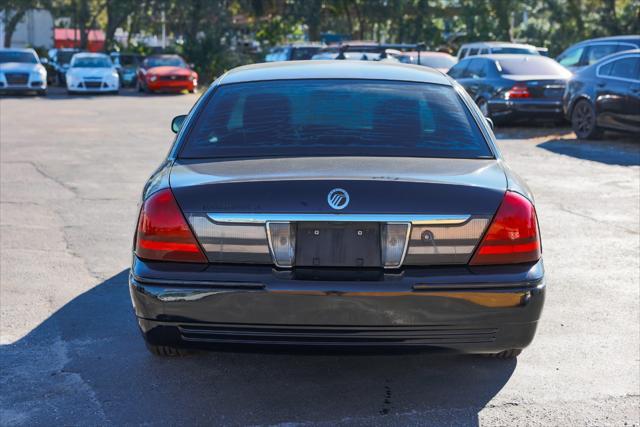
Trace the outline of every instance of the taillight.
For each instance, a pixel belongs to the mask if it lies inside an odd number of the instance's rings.
[[[507,192],[489,228],[470,262],[471,265],[505,264],[525,263],[537,261],[541,255],[541,247],[537,219],[534,207],[530,201],[520,194],[512,192]]]
[[[515,99],[530,98],[531,95],[528,88],[526,84],[518,83],[513,86],[506,94],[506,99]]]
[[[136,243],[135,252],[137,256],[143,259],[167,261],[206,263],[207,259],[201,250],[178,205],[170,189],[163,189],[150,196],[144,203],[140,215],[136,235]]]

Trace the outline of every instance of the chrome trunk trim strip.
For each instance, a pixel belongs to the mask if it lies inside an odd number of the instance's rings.
[[[469,220],[470,215],[425,215],[403,214],[332,214],[268,213],[262,214],[240,213],[208,213],[207,216],[213,221],[219,223],[260,224],[264,224],[268,222],[303,222],[307,221],[314,222],[378,222],[382,223],[393,222],[401,222],[410,223],[413,225],[457,225],[462,224]]]

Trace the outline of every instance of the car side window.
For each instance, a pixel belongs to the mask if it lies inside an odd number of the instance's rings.
[[[582,57],[584,51],[584,47],[580,46],[582,47],[578,47],[570,49],[565,53],[558,58],[558,62],[563,66],[568,67],[580,65],[580,61]]]
[[[639,46],[635,46],[631,44],[627,43],[619,43],[616,47],[616,52],[620,52],[624,51],[631,50],[639,48]]]
[[[609,75],[613,77],[640,81],[640,76],[638,76],[638,64],[640,61],[640,57],[628,57],[612,62],[613,65],[610,71]]]
[[[479,54],[481,55],[485,55],[489,53],[488,50],[489,49],[484,48],[482,49],[481,49]]]
[[[586,47],[586,61],[585,65],[590,65],[595,63],[606,56],[607,56],[616,52],[616,44],[596,44]]]
[[[462,48],[464,49],[461,49],[459,56],[460,59],[462,59],[466,56],[468,49],[466,48]]]
[[[469,49],[468,57],[469,56],[474,56],[478,54],[479,49],[477,48],[473,48]]]

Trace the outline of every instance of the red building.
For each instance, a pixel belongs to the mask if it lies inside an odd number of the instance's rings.
[[[79,29],[55,28],[54,31],[54,44],[55,48],[79,48],[81,36]],[[89,30],[88,35],[88,51],[93,52],[98,52],[104,50],[105,40],[105,33],[101,30]]]

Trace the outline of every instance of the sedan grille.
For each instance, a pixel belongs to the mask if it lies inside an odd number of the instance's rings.
[[[89,81],[85,80],[84,83],[85,88],[91,89],[101,88],[103,84],[101,81]]]
[[[5,75],[8,85],[26,85],[28,82],[29,78],[29,74],[27,73],[6,73]]]
[[[185,81],[189,79],[189,76],[174,75],[171,75],[167,76],[159,76],[159,80],[164,81]]]

